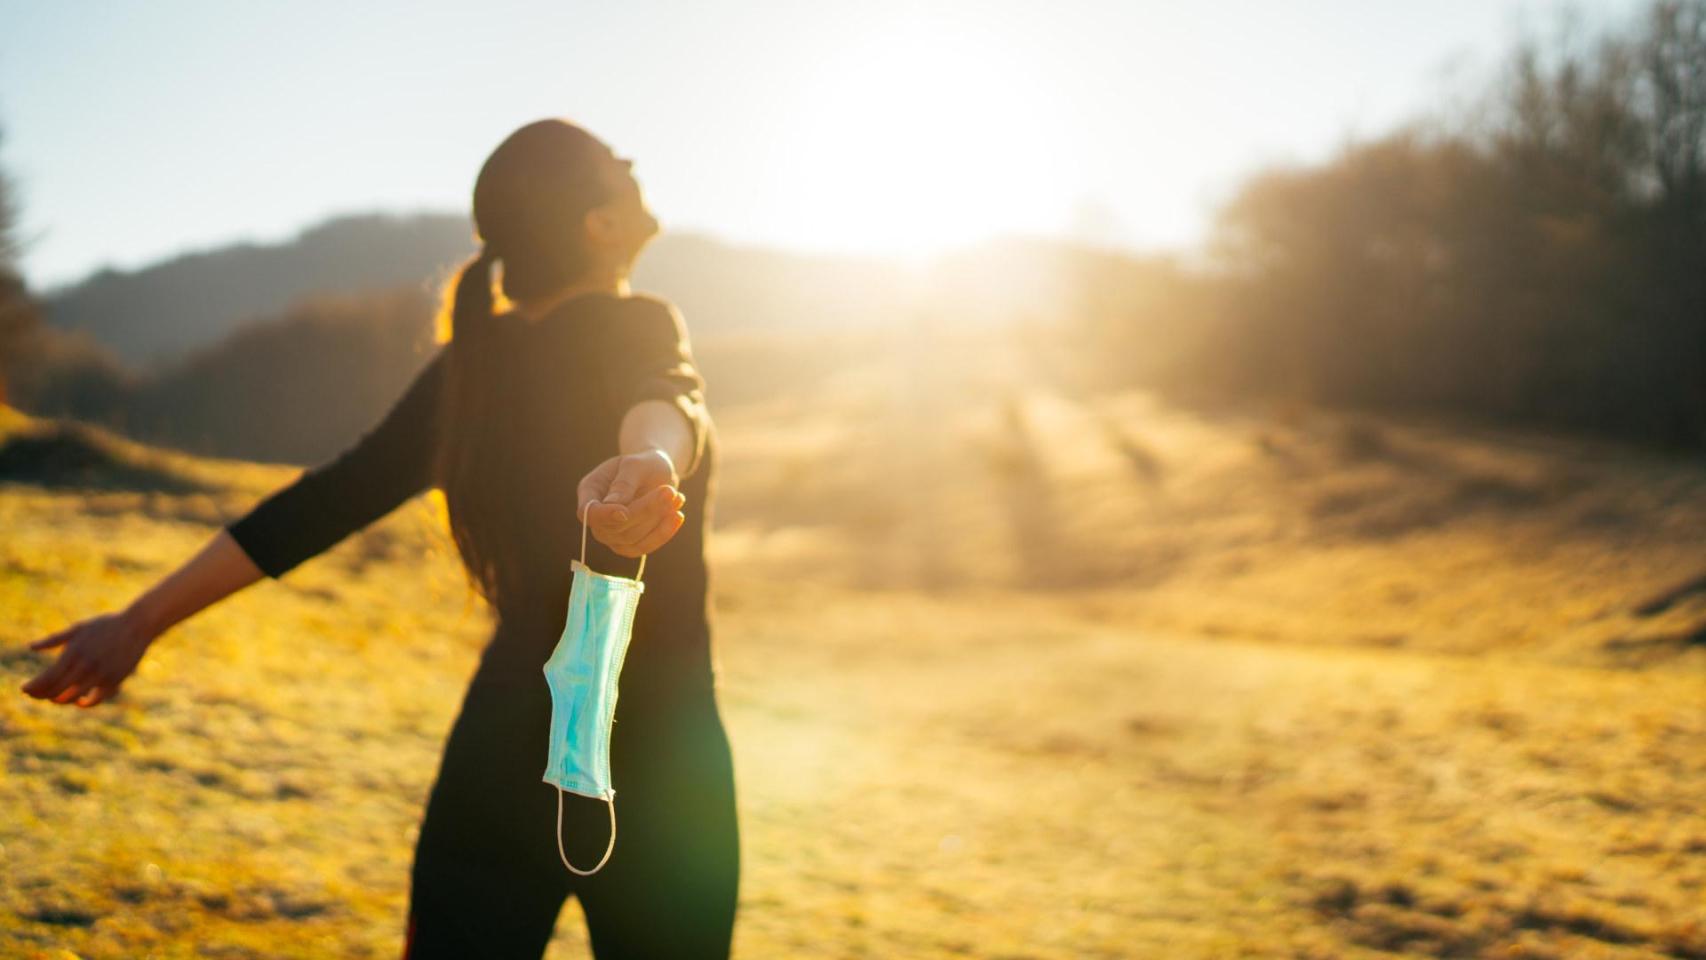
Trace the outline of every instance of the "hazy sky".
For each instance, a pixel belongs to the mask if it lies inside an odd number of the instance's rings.
[[[923,254],[1001,233],[1069,234],[1139,250],[1199,241],[1214,205],[1247,173],[1269,162],[1319,160],[1350,136],[1369,135],[1468,88],[1525,28],[1549,33],[1558,3],[1514,0],[905,0],[568,3],[480,2],[96,2],[0,0],[0,166],[18,186],[26,278],[41,291],[105,264],[124,268],[239,239],[278,240],[332,213],[466,209],[480,162],[516,126],[547,115],[574,119],[629,157],[664,228],[804,249]],[[1645,5],[1632,0],[1575,4],[1587,25],[1617,21]]]

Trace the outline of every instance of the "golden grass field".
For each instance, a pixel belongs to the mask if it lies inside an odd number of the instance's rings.
[[[1648,602],[1706,572],[1706,466],[1594,443],[1306,409],[1186,412],[1138,391],[1081,396],[1050,374],[1047,347],[921,327],[904,345],[875,338],[845,348],[834,371],[788,365],[786,344],[700,343],[724,450],[711,544],[723,706],[735,748],[745,863],[735,955],[745,958],[1492,957],[1706,958],[1706,591]],[[52,658],[25,645],[71,621],[120,607],[295,469],[187,458],[105,439],[102,449],[131,471],[115,490],[0,484],[0,665],[14,693],[0,700],[0,957],[59,958],[387,958],[399,955],[413,837],[444,738],[487,633],[425,496],[276,582],[260,583],[165,633],[117,698],[90,711],[38,702],[15,690]],[[578,908],[569,905],[548,957],[587,957]],[[753,377],[722,403],[716,374],[744,364]],[[37,429],[15,414],[0,429]]]

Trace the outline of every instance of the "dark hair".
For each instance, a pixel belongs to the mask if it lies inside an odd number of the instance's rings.
[[[464,265],[441,297],[438,337],[446,346],[441,433],[432,473],[444,494],[449,529],[473,587],[494,607],[518,579],[516,550],[506,550],[500,540],[518,519],[481,515],[508,509],[508,499],[480,489],[519,466],[500,462],[506,451],[490,428],[504,413],[494,408],[492,385],[499,382],[490,343],[495,331],[492,265],[499,262],[504,302],[546,296],[582,277],[592,264],[581,227],[588,211],[612,198],[612,190],[599,171],[611,154],[608,147],[585,130],[565,120],[552,118],[529,123],[509,135],[483,163],[473,191],[473,222],[484,249]]]

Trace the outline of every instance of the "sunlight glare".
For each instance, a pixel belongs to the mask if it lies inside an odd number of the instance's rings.
[[[1060,110],[1050,106],[1052,93],[1027,66],[1021,51],[1005,50],[967,31],[965,24],[933,22],[919,14],[880,35],[852,39],[799,86],[788,151],[778,171],[779,191],[791,201],[790,221],[783,229],[792,242],[805,247],[896,256],[915,261],[1002,233],[1052,228],[1073,200],[1068,194],[1075,179],[1077,142],[1063,134]]]

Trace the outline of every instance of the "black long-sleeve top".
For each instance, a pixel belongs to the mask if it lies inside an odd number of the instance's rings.
[[[662,399],[682,410],[692,427],[695,451],[687,464],[678,464],[686,521],[671,540],[648,557],[622,687],[709,686],[712,678],[705,536],[714,500],[717,442],[683,320],[673,304],[651,296],[592,293],[575,296],[534,321],[509,312],[492,316],[501,377],[490,385],[501,416],[488,426],[503,438],[493,460],[492,509],[481,512],[535,575],[511,599],[500,598],[497,629],[483,667],[541,683],[540,671],[563,627],[571,578],[570,561],[579,555],[581,532],[576,514],[578,481],[595,466],[618,453],[618,429],[626,411],[641,400]],[[429,470],[439,437],[440,392],[451,341],[439,346],[383,420],[336,457],[308,470],[225,528],[267,577],[277,578],[435,484]],[[638,563],[587,537],[587,563],[600,572],[632,577]]]

